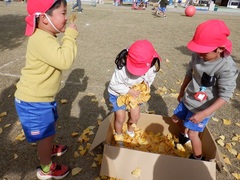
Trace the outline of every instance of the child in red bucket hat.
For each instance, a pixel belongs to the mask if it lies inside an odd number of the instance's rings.
[[[26,55],[26,65],[21,71],[21,76],[19,81],[17,84],[17,89],[15,93],[15,104],[18,115],[27,140],[29,142],[38,142],[38,155],[40,162],[40,166],[37,171],[37,177],[40,179],[48,179],[52,178],[57,179],[63,179],[69,172],[69,167],[64,165],[59,165],[51,160],[51,156],[60,156],[67,151],[67,146],[63,145],[53,145],[54,136],[56,132],[55,127],[55,123],[58,118],[57,109],[57,105],[55,101],[55,97],[60,88],[61,82],[62,71],[71,68],[77,53],[77,48],[76,39],[78,35],[76,24],[71,24],[66,29],[67,17],[67,4],[66,0],[28,0],[27,7],[28,15],[25,20],[27,25],[25,34],[29,36]],[[61,32],[65,33],[63,37],[62,45],[58,44],[57,34]]]
[[[202,144],[198,134],[203,131],[210,119],[218,109],[230,100],[236,87],[236,80],[239,72],[234,61],[230,55],[232,48],[231,41],[227,38],[230,34],[230,31],[223,21],[219,20],[209,20],[204,22],[197,27],[193,38],[187,45],[188,49],[194,52],[188,67],[185,78],[181,87],[178,98],[179,104],[175,110],[172,119],[178,125],[180,130],[179,141],[182,144],[191,142],[193,150],[193,154],[188,158],[195,159],[204,160],[202,152]]]
[[[117,66],[109,84],[108,88],[109,96],[110,101],[113,106],[113,110],[112,110],[115,114],[115,120],[114,124],[115,134],[122,136],[122,130],[123,124],[125,120],[125,116],[126,106],[118,106],[117,102],[117,98],[121,95],[129,94],[133,97],[136,98],[140,95],[140,91],[135,91],[132,87],[137,84],[144,82],[150,87],[153,82],[156,75],[160,68],[160,63],[161,59],[151,43],[147,40],[137,40],[127,49],[122,50],[117,56],[115,62]],[[140,117],[140,108],[138,105],[136,108],[132,108],[129,110],[128,129],[126,133],[130,136],[134,138],[134,129],[133,124],[137,124],[138,120]]]

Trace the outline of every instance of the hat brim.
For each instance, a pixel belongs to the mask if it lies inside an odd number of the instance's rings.
[[[152,66],[146,66],[145,68],[141,67],[137,68],[135,63],[132,63],[130,55],[129,57],[128,55],[127,60],[126,66],[128,71],[132,74],[136,76],[141,76],[145,74],[150,68]]]
[[[227,42],[225,44],[217,46],[205,46],[194,43],[196,42],[191,41],[187,44],[187,48],[192,51],[198,53],[208,53],[213,51],[219,47],[221,46],[225,46],[225,48],[230,54],[232,50],[232,44],[230,40],[227,40]]]

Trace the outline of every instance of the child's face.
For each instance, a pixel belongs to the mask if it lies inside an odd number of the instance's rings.
[[[223,52],[225,48],[220,47],[215,50],[211,52],[207,53],[198,53],[200,57],[204,59],[206,61],[213,61],[220,58],[221,57],[221,53]]]
[[[65,32],[67,19],[67,7],[63,5],[63,2],[60,7],[54,10],[53,11],[52,16],[49,16],[50,19],[57,29],[61,32]],[[53,28],[51,28],[51,32],[54,34],[55,34],[59,33]]]

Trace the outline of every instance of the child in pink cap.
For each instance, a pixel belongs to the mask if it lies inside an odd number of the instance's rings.
[[[204,160],[202,152],[202,144],[198,134],[203,131],[211,117],[212,117],[217,110],[230,100],[236,87],[236,80],[239,73],[235,63],[230,55],[232,48],[231,41],[226,38],[230,35],[230,31],[223,21],[219,20],[208,20],[208,21],[201,23],[196,29],[193,39],[187,45],[188,49],[194,52],[188,67],[185,78],[181,87],[178,98],[179,104],[175,110],[172,119],[179,127],[180,133],[179,138],[179,142],[183,144],[191,142],[193,150],[193,154],[188,158],[195,159]]]
[[[76,56],[77,49],[76,39],[78,35],[76,24],[71,24],[66,29],[67,17],[67,4],[66,0],[28,0],[27,7],[28,15],[25,20],[27,24],[25,34],[29,36],[26,55],[26,60],[25,67],[22,68],[20,80],[17,84],[17,89],[15,93],[15,104],[18,115],[27,140],[29,142],[38,142],[38,155],[40,162],[40,166],[37,171],[37,177],[40,179],[63,179],[69,172],[69,167],[64,165],[59,165],[51,160],[51,156],[60,156],[67,151],[67,146],[63,145],[53,145],[54,136],[56,132],[55,127],[55,122],[58,120],[57,105],[55,101],[55,97],[60,88],[61,83],[62,71],[65,70],[70,69]],[[65,33],[62,39],[62,45],[58,44],[57,34],[61,32]]]
[[[151,43],[147,40],[138,40],[132,44],[128,49],[124,49],[118,54],[116,58],[115,63],[117,67],[112,77],[108,87],[109,99],[113,107],[113,111],[115,114],[115,118],[114,127],[116,135],[122,135],[122,130],[123,124],[125,120],[126,110],[126,106],[124,105],[119,107],[117,104],[117,99],[120,95],[129,94],[133,97],[139,96],[140,92],[134,90],[132,87],[137,84],[144,82],[150,87],[153,82],[156,75],[160,68],[160,61],[161,59]],[[134,137],[135,133],[134,132],[134,128],[131,124],[137,124],[140,117],[140,107],[138,106],[135,108],[129,110],[128,129],[126,133],[131,137]]]

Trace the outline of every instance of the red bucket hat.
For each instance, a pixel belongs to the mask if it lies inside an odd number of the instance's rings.
[[[227,38],[230,34],[230,30],[222,20],[209,20],[207,21],[202,23],[197,27],[193,38],[187,45],[188,49],[189,49],[194,52],[201,53],[206,53],[214,51],[217,48],[223,45],[228,52],[230,54],[232,50],[232,45],[231,41]]]
[[[26,28],[25,35],[30,36],[34,33],[36,25],[36,17],[50,9],[52,5],[57,1],[55,0],[28,0],[27,5],[28,16],[25,18],[26,24]]]
[[[128,53],[126,65],[128,71],[132,74],[138,76],[140,76],[144,74],[150,69],[152,61],[155,57],[159,58],[160,62],[161,60],[161,59],[151,43],[147,40],[138,40],[131,45],[128,50]]]

